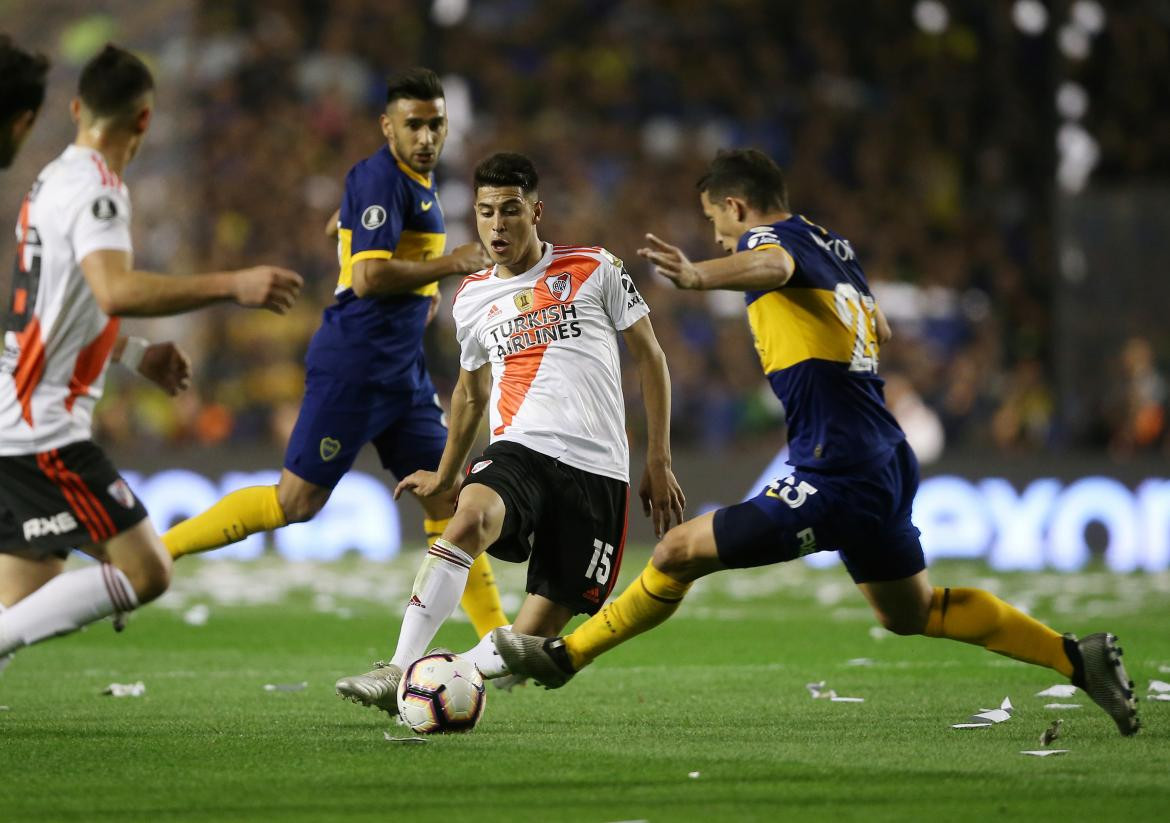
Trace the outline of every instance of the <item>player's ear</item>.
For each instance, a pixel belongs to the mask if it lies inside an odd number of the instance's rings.
[[[71,101],[69,106],[70,116],[74,123],[80,124],[81,120],[81,101],[79,97],[74,97]]]
[[[392,122],[387,113],[380,114],[379,123],[384,138],[389,141],[392,137]]]
[[[144,134],[148,129],[152,116],[153,108],[148,102],[138,112],[133,121],[133,132],[139,135]]]
[[[747,221],[747,204],[743,199],[729,196],[725,198],[727,207],[731,210],[736,222],[743,223]]]
[[[543,201],[539,200],[533,205],[533,221],[534,225],[540,222],[543,210]]]

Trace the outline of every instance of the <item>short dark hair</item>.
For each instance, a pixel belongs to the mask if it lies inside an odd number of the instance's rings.
[[[475,190],[485,186],[505,187],[518,186],[524,194],[530,194],[536,190],[538,183],[538,174],[532,161],[526,155],[510,152],[499,152],[488,157],[479,163],[474,171],[473,186]]]
[[[43,55],[28,53],[16,46],[7,34],[0,34],[0,123],[6,124],[18,115],[27,111],[37,112],[44,101],[49,60]]]
[[[387,107],[397,99],[431,100],[445,97],[441,81],[436,73],[429,69],[421,67],[414,67],[393,75],[388,81],[386,99]]]
[[[719,150],[706,172],[697,183],[698,190],[707,192],[709,199],[738,195],[744,198],[749,206],[761,212],[777,210],[789,211],[787,186],[784,173],[769,156],[755,149]]]
[[[98,117],[108,117],[126,114],[129,107],[144,94],[154,89],[153,77],[143,61],[129,51],[109,43],[83,67],[79,83],[79,96],[86,107]]]

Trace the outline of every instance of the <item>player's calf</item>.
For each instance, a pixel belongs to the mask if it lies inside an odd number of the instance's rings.
[[[134,591],[140,605],[160,597],[170,585],[173,568],[172,558],[148,520],[144,520],[106,542],[104,554],[109,563],[118,568],[126,577]]]

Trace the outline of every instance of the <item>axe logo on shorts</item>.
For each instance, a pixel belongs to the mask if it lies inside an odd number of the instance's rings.
[[[319,449],[320,455],[322,460],[327,462],[336,457],[340,450],[341,446],[339,441],[330,437],[325,437],[320,440]]]
[[[563,302],[567,301],[570,295],[572,287],[572,282],[571,275],[567,272],[546,277],[545,283],[549,291],[559,302]]]

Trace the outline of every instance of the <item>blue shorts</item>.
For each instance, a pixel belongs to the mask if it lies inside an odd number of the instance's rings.
[[[433,470],[437,468],[446,442],[447,429],[434,387],[428,376],[417,391],[391,391],[375,384],[363,384],[340,380],[310,369],[306,378],[306,389],[300,412],[286,451],[284,467],[306,481],[332,489],[351,468],[361,448],[368,442],[373,442],[384,467],[400,478],[420,469]]]
[[[790,560],[818,551],[837,550],[853,580],[858,583],[896,580],[911,576],[926,568],[918,530],[911,521],[912,503],[919,484],[918,462],[905,440],[887,457],[839,474],[825,474],[799,469],[767,486],[759,495],[739,504],[716,511],[713,526],[719,559],[728,567],[739,568],[767,565]]]

